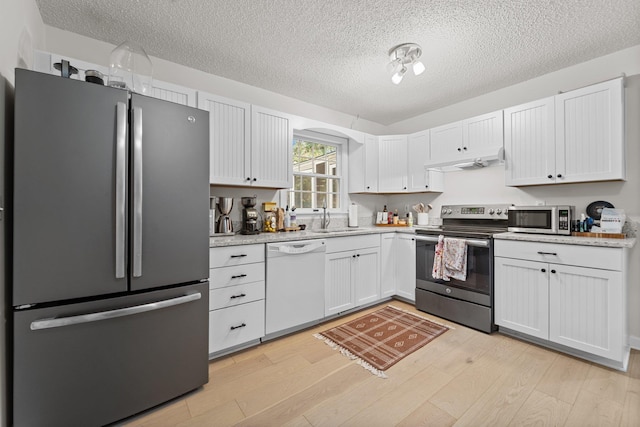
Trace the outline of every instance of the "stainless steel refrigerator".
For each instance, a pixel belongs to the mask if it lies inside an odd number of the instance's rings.
[[[201,386],[208,381],[208,237],[209,177],[208,116],[204,111],[101,85],[18,69],[15,82],[15,119],[13,201],[10,211],[11,231],[11,379],[12,419],[14,425],[81,426],[104,425],[138,413]]]

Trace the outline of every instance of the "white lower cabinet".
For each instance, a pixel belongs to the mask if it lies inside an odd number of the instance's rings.
[[[326,271],[325,278],[325,316],[336,314],[380,299],[380,283],[379,268],[380,252],[379,237],[375,235],[367,235],[328,239],[325,267]]]
[[[415,288],[416,280],[415,271],[416,267],[415,262],[415,238],[413,234],[397,233],[381,234],[381,260],[380,265],[381,287],[381,297],[390,297],[396,295],[410,301],[415,301]]]
[[[210,263],[209,334],[209,354],[216,353],[258,340],[265,335],[265,279],[264,244],[213,248],[209,250]]]
[[[396,233],[396,249],[395,253],[396,267],[396,294],[401,297],[413,302],[415,301],[416,275],[415,236],[410,234]]]
[[[500,327],[586,353],[577,355],[588,358],[593,355],[607,360],[593,359],[598,362],[621,369],[626,369],[629,353],[626,310],[626,251],[622,248],[591,247],[559,244],[495,240],[495,323]]]

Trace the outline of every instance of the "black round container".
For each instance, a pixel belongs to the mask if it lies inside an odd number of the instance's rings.
[[[88,82],[97,84],[104,85],[104,77],[102,73],[96,70],[87,70],[85,73],[85,81]]]

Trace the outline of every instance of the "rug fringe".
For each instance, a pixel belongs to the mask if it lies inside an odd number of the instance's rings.
[[[387,306],[405,313],[413,315],[420,318],[439,325],[445,327],[449,329],[455,330],[456,328],[447,324],[436,321],[410,311],[403,309],[399,307],[396,307],[392,305],[387,305]]]
[[[355,360],[357,364],[361,366],[373,374],[379,377],[384,379],[388,378],[384,371],[378,369],[367,362],[363,359],[355,355],[347,349],[334,342],[334,341],[318,333],[313,334],[313,336],[318,339],[323,341],[330,347],[335,350],[339,350],[341,354],[347,357],[351,360]]]

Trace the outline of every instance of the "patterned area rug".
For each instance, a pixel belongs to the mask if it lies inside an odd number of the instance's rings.
[[[448,330],[449,328],[413,314],[391,306],[387,306],[381,309],[315,335],[316,338],[324,340],[327,344],[336,349],[340,349],[343,354],[355,360],[364,367],[380,377],[386,378],[384,371],[405,357],[428,343]]]

